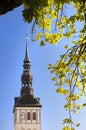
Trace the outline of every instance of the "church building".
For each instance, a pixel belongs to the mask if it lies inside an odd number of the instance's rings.
[[[33,76],[32,75],[30,70],[31,64],[30,65],[30,60],[28,52],[28,37],[26,40],[26,44],[25,57],[23,63],[23,72],[21,78],[22,86],[20,91],[20,95],[19,97],[15,97],[14,110],[13,109],[14,117],[14,130],[41,130],[41,109],[40,98],[35,97],[34,95],[34,91],[32,87]]]

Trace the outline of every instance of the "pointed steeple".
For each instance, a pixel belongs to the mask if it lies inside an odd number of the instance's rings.
[[[33,107],[34,104],[40,106],[40,99],[39,98],[35,98],[34,95],[34,91],[32,87],[33,76],[32,75],[30,69],[31,66],[30,61],[28,47],[28,37],[26,40],[26,44],[25,55],[23,63],[23,72],[21,78],[22,85],[20,93],[20,97],[16,97],[15,100],[15,106],[19,106],[18,105],[22,107],[24,105],[32,105]]]
[[[25,57],[24,61],[28,61],[29,60],[30,61],[28,49],[28,42],[29,38],[27,36],[26,41],[26,46]]]
[[[25,93],[26,95],[27,91],[26,93],[26,88],[30,88],[29,89],[28,93],[32,95],[33,95],[32,82],[33,78],[31,73],[30,70],[31,65],[30,64],[30,60],[28,52],[28,37],[26,40],[26,46],[25,55],[23,67],[23,73],[21,77],[22,87],[24,89],[21,89],[25,91],[21,91],[23,92],[20,94]]]

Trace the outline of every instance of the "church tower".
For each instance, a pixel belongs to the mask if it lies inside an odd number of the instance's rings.
[[[21,77],[22,87],[20,91],[20,95],[19,97],[15,97],[15,101],[13,113],[14,113],[14,130],[41,130],[41,111],[40,98],[38,98],[34,97],[34,92],[32,87],[32,83],[33,77],[30,71],[31,63],[30,65],[30,60],[28,52],[28,37],[26,40],[26,47],[25,56],[23,64],[23,73]]]

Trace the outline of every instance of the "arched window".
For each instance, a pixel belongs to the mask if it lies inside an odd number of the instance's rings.
[[[31,118],[30,112],[28,112],[27,115],[27,120],[30,120]]]
[[[37,113],[33,112],[33,120],[36,120],[36,114]]]

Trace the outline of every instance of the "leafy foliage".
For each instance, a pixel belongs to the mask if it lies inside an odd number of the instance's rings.
[[[56,84],[57,88],[56,92],[61,94],[65,96],[66,103],[64,107],[68,112],[69,110],[69,118],[65,118],[63,122],[63,124],[68,124],[62,129],[65,130],[73,130],[81,124],[73,122],[72,117],[72,113],[76,113],[86,104],[80,104],[79,101],[82,97],[86,95],[86,6],[85,1],[79,0],[80,1],[72,0],[64,0],[66,1],[60,0],[47,0],[47,2],[44,7],[42,2],[41,1],[41,6],[37,6],[36,10],[35,11],[34,5],[35,4],[31,5],[31,8],[28,8],[28,12],[32,8],[34,8],[34,12],[33,9],[32,10],[32,17],[30,17],[30,20],[23,12],[23,15],[28,23],[32,21],[33,25],[32,26],[32,32],[36,41],[40,40],[40,44],[41,46],[45,45],[45,43],[55,44],[56,45],[63,37],[72,38],[72,41],[73,47],[72,47],[68,49],[68,45],[64,46],[64,48],[68,50],[65,54],[61,55],[60,59],[57,61],[55,65],[49,65],[49,69],[51,69],[51,73],[55,76],[51,79],[55,81],[55,86]],[[79,23],[83,22],[83,27],[77,30],[76,26],[77,21],[79,25]],[[73,14],[67,14],[66,9],[70,7],[72,10]],[[73,39],[72,37],[77,34],[78,34],[78,38],[77,39]]]
[[[68,112],[69,110],[69,117],[63,120],[63,124],[66,124],[63,129],[64,130],[75,130],[75,127],[77,127],[81,124],[73,122],[72,117],[72,113],[77,113],[81,108],[86,106],[86,103],[80,104],[80,102],[79,102],[81,98],[86,96],[86,0],[35,0],[22,0],[18,1],[14,0],[17,4],[22,4],[24,5],[23,16],[25,21],[29,23],[33,22],[32,23],[32,27],[31,32],[33,35],[33,39],[34,41],[38,41],[40,42],[40,46],[43,46],[48,43],[57,45],[61,39],[65,37],[69,39],[70,38],[72,42],[71,42],[73,46],[69,49],[68,44],[63,47],[67,49],[66,53],[62,54],[59,59],[54,65],[50,64],[49,64],[48,68],[52,71],[51,72],[54,76],[52,79],[57,87],[56,92],[61,94],[65,96],[66,103],[64,107]],[[83,23],[82,27],[77,29],[77,23],[79,24]],[[77,33],[77,38],[74,39],[74,37]],[[71,11],[70,14],[68,13],[70,8]],[[7,0],[8,3],[11,0]],[[0,11],[1,13],[2,11],[2,7]],[[0,2],[3,3],[3,1]]]
[[[75,124],[76,123],[73,123],[71,113],[77,113],[82,107],[86,105],[86,104],[80,104],[78,103],[81,98],[86,95],[86,58],[85,60],[86,56],[86,43],[84,44],[79,44],[75,45],[69,49],[67,50],[65,54],[61,55],[60,60],[57,61],[55,65],[50,64],[48,67],[51,71],[52,75],[53,73],[55,77],[54,77],[51,79],[55,81],[55,85],[59,88],[57,88],[56,92],[61,94],[64,95],[65,95],[65,99],[67,103],[66,103],[64,107],[65,107],[65,109],[69,111],[69,119],[65,119],[64,122],[64,123],[68,123],[71,127],[71,129],[73,124],[75,126]],[[76,125],[77,126],[79,126],[80,125]]]
[[[36,41],[42,39],[40,40],[45,42],[43,43],[47,43],[56,44],[64,37],[70,38],[79,31],[81,36],[85,35],[82,33],[84,32],[86,28],[86,24],[84,22],[83,24],[83,28],[80,30],[76,30],[76,26],[75,25],[77,21],[80,22],[84,21],[84,15],[86,11],[85,4],[85,0],[81,1],[83,0],[76,1],[76,0],[57,0],[46,0],[42,1],[42,0],[40,2],[37,0],[38,1],[33,0],[31,1],[29,0],[29,2],[26,0],[26,3],[24,0],[24,7],[23,14],[25,21],[29,23],[31,22],[33,23],[32,28],[32,32],[34,36]],[[73,14],[68,14],[66,11],[67,7],[68,8],[72,9]]]
[[[33,25],[32,26],[32,32],[34,36],[34,41],[40,40],[40,44],[41,46],[45,45],[45,43],[55,44],[55,45],[64,37],[66,37],[72,39],[72,42],[73,46],[72,47],[68,49],[68,45],[65,45],[64,48],[67,49],[66,53],[60,56],[60,58],[56,63],[55,65],[49,65],[49,68],[54,75],[55,76],[51,79],[55,81],[55,86],[56,84],[57,88],[56,92],[61,94],[65,96],[66,103],[64,107],[68,112],[69,110],[69,117],[64,119],[63,124],[68,124],[62,129],[65,130],[73,130],[81,124],[73,122],[72,117],[72,113],[76,113],[86,104],[80,104],[79,100],[84,96],[86,95],[86,5],[85,0],[78,0],[80,1],[72,0],[64,0],[66,1],[60,0],[47,0],[46,4],[44,6],[42,2],[41,3],[41,7],[39,3],[35,11],[34,5],[35,4],[31,5],[31,8],[28,8],[28,12],[32,8],[34,8],[34,12],[33,9],[32,10],[32,17],[30,17],[30,20],[23,12],[23,15],[28,23],[32,21]],[[77,30],[76,24],[82,23],[83,21],[83,24],[81,28]],[[67,8],[69,8],[72,10],[73,14],[68,14],[66,11]],[[73,40],[73,37],[77,34],[78,34],[77,38]]]

